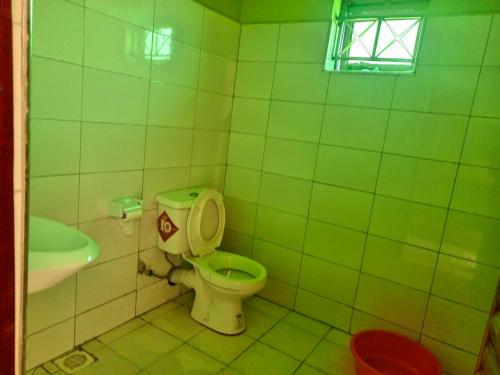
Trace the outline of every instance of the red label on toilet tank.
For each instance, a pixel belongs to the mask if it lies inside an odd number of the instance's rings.
[[[178,228],[171,219],[165,211],[163,211],[161,215],[158,217],[157,222],[157,229],[160,236],[164,242],[165,242],[179,230]]]

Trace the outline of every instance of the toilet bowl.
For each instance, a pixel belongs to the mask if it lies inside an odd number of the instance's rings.
[[[180,254],[193,268],[175,267],[169,273],[169,283],[182,284],[195,290],[195,297],[191,313],[192,318],[204,325],[218,332],[231,335],[239,334],[245,330],[246,326],[242,308],[242,300],[256,293],[264,287],[267,275],[265,267],[253,260],[237,254],[217,250],[221,242],[225,225],[225,212],[222,195],[214,189],[197,188],[164,193],[157,196],[158,210],[157,228],[158,236],[158,248],[171,254]]]

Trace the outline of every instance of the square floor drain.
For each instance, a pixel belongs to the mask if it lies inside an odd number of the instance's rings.
[[[67,374],[73,374],[95,362],[97,360],[91,355],[83,350],[76,350],[63,356],[53,361],[59,368]]]

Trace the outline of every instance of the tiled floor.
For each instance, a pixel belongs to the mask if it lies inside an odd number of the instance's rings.
[[[239,336],[226,336],[215,333],[191,319],[189,315],[189,308],[192,302],[192,294],[186,294],[141,316],[118,327],[83,345],[84,349],[93,354],[98,360],[91,365],[77,372],[78,375],[158,375],[207,374],[278,375],[295,374],[306,375],[323,374],[354,375],[352,358],[348,349],[349,335],[318,322],[257,297],[251,299],[245,303],[247,330]],[[48,362],[42,367],[28,372],[29,375],[53,374],[64,375],[62,371],[57,371],[52,363]]]

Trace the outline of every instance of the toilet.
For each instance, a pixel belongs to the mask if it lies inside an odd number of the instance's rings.
[[[242,307],[242,300],[256,293],[264,287],[267,276],[266,268],[252,259],[232,253],[217,250],[221,243],[225,225],[225,209],[222,195],[214,189],[202,188],[192,188],[186,190],[167,192],[157,196],[158,210],[157,226],[158,248],[170,254],[181,255],[192,267],[175,267],[170,270],[168,279],[171,284],[181,284],[195,290],[195,297],[191,313],[193,319],[213,330],[224,334],[235,335],[244,331],[246,327]]]

